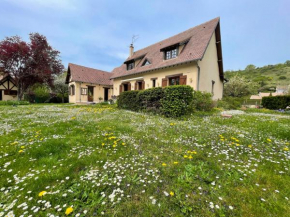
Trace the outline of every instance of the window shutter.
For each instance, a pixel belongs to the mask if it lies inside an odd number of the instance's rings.
[[[134,90],[137,90],[138,83],[136,82],[135,81],[135,86]]]
[[[184,76],[180,76],[180,85],[186,85],[187,81],[186,83],[187,79],[187,77],[185,74]]]
[[[128,83],[128,91],[131,91],[131,83]]]
[[[142,81],[142,90],[146,89],[145,88],[145,81]]]
[[[167,78],[163,78],[162,81],[162,87],[166,87],[167,85]]]
[[[119,87],[119,94],[123,93],[122,92],[122,83]]]

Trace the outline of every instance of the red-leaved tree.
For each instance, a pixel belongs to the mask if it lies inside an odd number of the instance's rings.
[[[31,86],[37,83],[46,83],[51,85],[53,80],[53,76],[62,72],[64,68],[59,57],[60,52],[52,48],[48,43],[46,37],[37,33],[30,33],[30,43],[27,43],[18,36],[8,37],[0,42],[0,71],[7,73],[13,77],[16,82],[18,90],[18,99],[21,100],[25,91]]]

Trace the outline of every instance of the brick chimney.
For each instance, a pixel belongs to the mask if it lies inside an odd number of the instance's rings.
[[[132,57],[134,53],[134,47],[132,43],[130,46],[130,50],[129,57]]]

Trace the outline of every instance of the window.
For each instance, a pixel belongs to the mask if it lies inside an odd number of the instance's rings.
[[[214,86],[215,82],[216,81],[212,80],[212,90],[211,92],[214,96]]]
[[[87,95],[87,88],[81,88],[81,94],[83,95]]]
[[[17,91],[15,90],[4,90],[4,95],[9,95],[16,96],[17,95]]]
[[[149,60],[145,59],[145,60],[142,65],[143,66],[150,65],[151,64]]]
[[[142,82],[138,82],[138,90],[142,90],[143,89],[142,86]]]
[[[128,91],[129,87],[128,89],[128,84],[123,84],[124,90],[124,91]]]
[[[179,85],[180,83],[180,77],[179,76],[177,77],[173,77],[169,78],[169,85]]]
[[[177,48],[176,48],[169,50],[165,51],[165,58],[166,60],[174,58],[176,58],[178,54],[177,53]]]
[[[152,87],[156,87],[156,79],[153,79],[152,82]]]
[[[134,62],[131,62],[127,63],[127,70],[132,70],[134,67]]]
[[[71,91],[69,91],[70,95],[75,95],[75,86],[73,85],[71,85],[69,90]]]

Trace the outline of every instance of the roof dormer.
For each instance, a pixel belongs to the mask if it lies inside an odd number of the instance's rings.
[[[147,59],[146,58],[143,62],[142,66],[150,65],[152,63]]]

